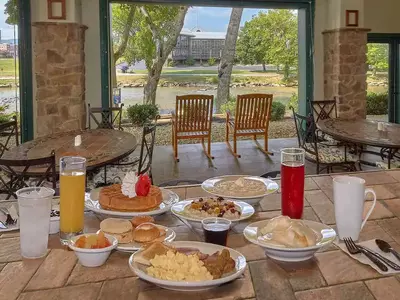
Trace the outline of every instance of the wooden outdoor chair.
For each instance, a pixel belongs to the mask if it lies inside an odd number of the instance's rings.
[[[0,173],[0,193],[6,193],[7,195],[6,201],[12,196],[16,198],[16,191],[22,188],[30,186],[41,186],[43,182],[51,180],[52,187],[55,191],[56,189],[57,178],[55,152],[53,150],[48,157],[39,158],[35,159],[17,160],[6,159],[0,158],[0,168],[3,170]],[[44,171],[39,175],[36,173],[30,173],[30,168],[40,168]],[[31,179],[33,176],[34,180]]]
[[[178,156],[178,140],[183,139],[201,139],[204,151],[206,155],[209,159],[215,159],[211,154],[211,130],[214,95],[185,95],[176,97],[176,108],[175,112],[172,112],[172,144],[174,152],[174,157],[176,161],[179,161]],[[208,142],[207,151],[204,142],[205,138]]]
[[[16,116],[14,116],[12,121],[7,122],[0,124],[0,138],[1,136],[0,145],[0,157],[2,157],[5,151],[8,151],[11,147],[20,145],[19,144],[19,140],[18,125]],[[11,141],[14,136],[15,138],[15,144],[12,144]]]
[[[99,107],[91,107],[88,102],[88,111],[89,129],[92,129],[91,121],[93,120],[97,126],[98,129],[117,129],[123,131],[121,124],[122,118],[122,111],[124,104],[122,104],[118,107],[111,107],[106,109]]]
[[[252,136],[258,148],[267,155],[274,155],[268,151],[268,131],[273,98],[273,94],[247,94],[245,95],[237,95],[236,112],[234,118],[231,118],[230,112],[227,112],[226,123],[226,142],[230,150],[234,156],[239,158],[241,157],[237,152],[237,136]],[[257,140],[257,135],[264,135],[264,148],[259,144]],[[230,131],[233,135],[233,150],[229,140]]]

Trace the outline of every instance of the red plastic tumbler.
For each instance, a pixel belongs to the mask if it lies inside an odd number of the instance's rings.
[[[304,190],[305,170],[304,166],[305,154],[304,150],[300,148],[286,148],[281,150],[281,199],[282,215],[289,216],[290,218],[299,219],[302,217],[304,204]]]

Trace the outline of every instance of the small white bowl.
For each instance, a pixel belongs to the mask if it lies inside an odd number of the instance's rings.
[[[60,230],[60,217],[58,216],[54,217],[50,217],[49,234],[57,234]]]
[[[105,234],[106,238],[111,242],[111,246],[99,249],[87,249],[83,248],[75,247],[75,242],[82,236],[87,236],[95,234],[93,233],[89,234],[83,234],[72,238],[68,243],[69,248],[73,250],[78,258],[80,264],[86,267],[98,267],[104,264],[108,258],[112,250],[116,248],[118,244],[118,240],[112,235]]]

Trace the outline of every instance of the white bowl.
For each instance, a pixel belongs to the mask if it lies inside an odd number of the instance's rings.
[[[257,231],[266,226],[269,220],[263,220],[251,224],[246,227],[243,232],[246,239],[252,243],[261,246],[265,251],[266,255],[273,259],[281,261],[295,262],[304,261],[312,258],[317,251],[321,248],[326,247],[332,243],[336,238],[336,233],[334,229],[324,224],[307,220],[302,220],[302,222],[313,230],[317,236],[317,243],[313,246],[301,248],[283,248],[258,239],[259,233]]]
[[[78,258],[80,264],[86,267],[96,267],[100,266],[104,264],[108,258],[112,250],[116,248],[118,244],[118,240],[112,235],[105,234],[106,238],[111,242],[111,246],[99,249],[88,249],[76,247],[74,246],[76,241],[82,236],[86,236],[93,235],[93,234],[83,234],[72,238],[68,243],[69,248],[73,250]]]
[[[60,230],[60,217],[58,216],[54,217],[50,217],[49,234],[55,234],[59,232]]]
[[[247,175],[223,175],[225,176],[220,176],[208,179],[203,182],[201,186],[203,190],[215,196],[219,196],[224,198],[243,201],[253,206],[257,206],[262,199],[266,196],[270,194],[274,193],[279,189],[279,185],[275,182],[273,180],[257,176]],[[214,189],[215,185],[219,182],[225,180],[234,181],[240,178],[246,178],[262,182],[266,186],[266,191],[253,196],[241,196],[227,195],[223,192],[219,192]]]

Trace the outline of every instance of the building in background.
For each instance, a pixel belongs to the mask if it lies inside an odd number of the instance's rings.
[[[226,33],[222,32],[203,32],[199,30],[193,31],[183,29],[178,37],[177,46],[173,49],[171,57],[172,57],[173,61],[182,62],[188,59],[193,59],[197,61],[206,60],[212,58],[218,60],[220,59],[225,42]]]

